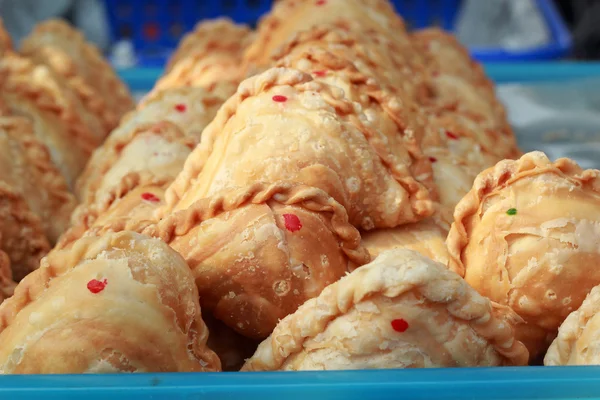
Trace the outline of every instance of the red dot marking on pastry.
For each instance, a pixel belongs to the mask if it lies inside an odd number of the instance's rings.
[[[409,324],[403,319],[396,319],[391,322],[391,324],[392,328],[397,332],[402,333],[406,331],[409,327]]]
[[[449,131],[446,131],[446,133],[447,137],[453,140],[457,140],[460,138],[457,135]]]
[[[326,0],[317,0],[316,3],[317,6],[321,6],[326,4]]]
[[[286,102],[288,100],[286,96],[280,95],[276,95],[272,97],[272,100],[276,102]]]
[[[318,77],[322,77],[326,76],[327,72],[326,70],[321,70],[317,71],[314,71],[313,74]]]
[[[107,284],[107,279],[102,280],[104,281],[100,281],[98,280],[94,279],[90,281],[89,281],[87,285],[87,289],[92,293],[95,294],[102,292],[105,288]]]
[[[429,161],[432,163],[434,163],[438,161],[437,158],[433,157],[429,157]]]
[[[302,224],[300,220],[296,215],[292,214],[283,214],[284,221],[286,229],[290,231],[290,232],[294,232],[298,231],[302,228]]]
[[[151,193],[147,192],[141,194],[141,198],[144,200],[151,202],[159,202],[160,200],[158,197]]]
[[[185,104],[176,104],[175,106],[175,110],[181,113],[185,112],[187,108]]]

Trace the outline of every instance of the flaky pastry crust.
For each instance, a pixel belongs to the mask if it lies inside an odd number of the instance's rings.
[[[69,191],[66,181],[52,162],[47,147],[34,135],[32,123],[24,117],[0,117],[0,147],[4,150],[0,155],[0,178],[22,194],[30,209],[40,217],[46,235],[51,243],[55,243],[61,233],[68,228],[70,215],[75,207],[75,198]]]
[[[197,292],[190,271],[182,258],[161,241],[130,232],[123,232],[99,237],[87,237],[75,243],[71,249],[54,253],[43,259],[40,269],[31,274],[18,285],[13,296],[0,306],[0,374],[48,373],[167,372],[220,371],[219,359],[206,346],[208,331],[202,319]]]
[[[188,159],[183,170],[166,193],[167,207],[158,210],[160,218],[173,210],[185,209],[197,200],[210,196],[229,186],[243,187],[257,181],[268,182],[290,180],[323,189],[347,209],[352,223],[365,229],[377,227],[393,227],[400,224],[420,220],[434,212],[430,193],[386,147],[376,124],[371,122],[356,103],[350,102],[339,88],[315,81],[308,75],[295,69],[274,68],[241,83],[237,93],[224,104],[213,121],[203,132],[203,140]]]
[[[49,65],[56,72],[66,78],[69,83],[87,109],[102,120],[104,127],[104,136],[117,126],[121,117],[134,107],[134,101],[125,84],[118,78],[117,74],[95,46],[85,40],[84,36],[78,31],[62,20],[48,20],[37,25],[30,35],[23,40],[21,51],[39,62]]]
[[[600,286],[595,286],[587,296],[579,308],[571,313],[560,326],[557,337],[552,343],[547,352],[544,359],[544,365],[549,366],[580,365],[600,365],[599,350],[598,332],[600,332],[600,320],[599,316],[600,308]]]
[[[527,345],[533,358],[542,353],[554,338],[560,325],[570,312],[578,308],[592,287],[600,283],[600,274],[594,266],[600,261],[600,218],[598,211],[600,200],[600,173],[596,170],[583,170],[574,162],[568,159],[560,159],[553,163],[542,152],[531,152],[516,161],[505,160],[484,171],[477,177],[471,190],[459,203],[455,210],[453,224],[447,240],[450,256],[450,268],[463,276],[470,285],[493,301],[510,306],[528,323],[517,327],[517,337]]]
[[[25,277],[28,273],[38,268],[40,260],[51,248],[45,236],[40,218],[32,212],[22,194],[9,185],[0,178],[0,247],[8,256],[11,262],[11,267],[14,279],[18,281]]]
[[[370,260],[368,253],[360,244],[360,234],[348,221],[346,210],[322,190],[288,182],[280,182],[272,184],[256,183],[246,188],[227,190],[212,197],[200,200],[186,209],[170,215],[157,224],[146,227],[143,232],[151,236],[159,237],[184,257],[193,271],[200,293],[202,305],[218,319],[245,336],[260,339],[269,335],[279,319],[295,311],[297,307],[309,298],[317,296],[324,287],[342,277],[350,266],[361,266]]]
[[[401,18],[396,14],[392,5],[386,0],[338,0],[316,1],[283,0],[276,3],[270,12],[259,23],[256,38],[245,54],[245,65],[249,68],[268,66],[273,53],[296,33],[314,26],[325,24],[340,24],[350,29],[371,29],[392,35],[406,35],[405,27]]]
[[[101,146],[95,150],[85,169],[79,178],[76,187],[76,193],[79,199],[85,199],[92,195],[106,170],[114,161],[115,149],[123,147],[140,132],[150,125],[165,122],[169,122],[177,126],[185,136],[199,142],[203,130],[214,117],[218,109],[225,100],[222,96],[200,88],[177,88],[156,93],[146,99],[136,110],[131,112],[124,117],[120,126],[115,129]]]
[[[382,253],[370,264],[357,269],[349,275],[324,289],[319,296],[306,302],[293,314],[283,319],[269,338],[259,345],[257,352],[244,364],[243,371],[287,370],[315,370],[438,367],[525,365],[528,358],[526,347],[515,339],[511,324],[517,317],[510,310],[495,308],[490,301],[471,288],[457,275],[414,251],[399,249]]]

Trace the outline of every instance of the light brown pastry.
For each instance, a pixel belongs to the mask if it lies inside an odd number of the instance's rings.
[[[65,373],[168,372],[220,371],[220,363],[216,355],[206,347],[208,332],[201,315],[197,291],[190,271],[182,258],[161,241],[130,232],[123,232],[99,237],[87,237],[75,243],[71,249],[54,253],[43,260],[41,268],[23,280],[15,290],[14,295],[0,306],[0,374]]]
[[[245,63],[250,68],[268,66],[273,52],[298,32],[318,25],[329,24],[336,24],[344,26],[349,30],[356,29],[365,30],[372,29],[391,36],[395,34],[396,40],[401,40],[402,35],[407,35],[403,21],[395,12],[393,6],[386,0],[283,0],[276,3],[270,13],[261,20],[258,27],[256,38],[245,54]]]
[[[483,172],[477,177],[471,190],[457,205],[454,215],[455,220],[447,239],[450,256],[450,268],[464,277],[466,281],[483,295],[498,303],[510,306],[528,323],[517,327],[517,337],[527,345],[533,359],[544,352],[556,335],[558,328],[569,313],[578,308],[591,288],[600,283],[600,272],[595,267],[600,261],[600,172],[596,170],[583,170],[569,159],[560,159],[553,163],[542,152],[531,152],[516,161],[506,160]]]
[[[110,192],[112,187],[119,184],[126,175],[133,172],[140,172],[152,175],[156,179],[173,179],[182,169],[186,159],[198,142],[199,137],[188,136],[176,125],[170,122],[164,121],[159,123],[142,125],[120,140],[111,141],[110,146],[105,147],[103,157],[99,163],[95,165],[97,177],[87,186],[87,190],[81,200],[84,206],[89,205],[106,193]]]
[[[526,347],[515,339],[511,323],[519,318],[508,309],[496,307],[486,298],[481,296],[457,275],[439,264],[411,250],[399,249],[381,253],[378,258],[324,289],[318,297],[307,301],[294,313],[283,319],[277,326],[271,336],[261,343],[253,357],[246,362],[242,371],[297,370],[339,370],[362,369],[458,367],[526,365],[528,357]]]
[[[36,135],[47,147],[55,164],[61,171],[70,187],[81,171],[98,142],[80,117],[72,96],[69,96],[68,88],[62,86],[49,69],[43,66],[35,66],[25,58],[12,54],[0,57],[0,75],[2,75],[0,95],[11,113],[27,117],[33,122]]]
[[[45,234],[51,243],[55,243],[61,233],[68,228],[70,216],[76,204],[74,196],[70,193],[65,180],[51,160],[46,146],[35,137],[33,127],[30,121],[22,117],[0,117],[0,146],[3,150],[0,154],[0,179],[21,194],[32,212],[38,215],[43,225]]]
[[[361,266],[370,260],[368,253],[360,244],[360,234],[348,221],[346,210],[332,198],[319,189],[287,182],[279,182],[272,184],[257,183],[245,188],[227,190],[210,198],[203,199],[147,228],[143,232],[149,235],[159,237],[185,258],[195,276],[203,308],[230,327],[247,337],[261,339],[267,337],[280,319],[293,312],[306,300],[319,294],[324,287],[342,277],[351,266]]]
[[[6,299],[13,295],[14,289],[16,285],[12,279],[12,273],[11,269],[10,260],[7,254],[0,249],[0,304]]]
[[[558,335],[546,353],[544,360],[544,365],[549,366],[582,365],[600,365],[600,350],[599,346],[600,320],[600,286],[595,286],[587,296],[579,308],[571,313],[561,325],[558,331]]]
[[[200,88],[178,88],[158,92],[145,99],[136,110],[129,113],[123,120],[119,127],[112,131],[102,146],[96,149],[76,185],[76,193],[79,199],[84,200],[93,195],[101,178],[104,173],[104,169],[114,162],[113,155],[116,148],[121,147],[143,127],[164,121],[170,122],[178,127],[184,136],[199,141],[202,131],[214,117],[217,111],[226,98]]]
[[[0,249],[7,254],[10,260],[13,277],[18,282],[30,272],[38,268],[40,260],[50,249],[50,245],[44,233],[42,223],[39,217],[31,211],[22,194],[0,178]]]
[[[134,101],[126,86],[118,77],[116,73],[94,45],[86,41],[83,35],[73,27],[61,20],[48,20],[37,25],[30,35],[23,39],[21,49],[23,54],[41,63],[48,65],[57,73],[66,78],[69,84],[90,113],[97,116],[103,122],[104,137],[118,124],[121,117],[134,107]]]
[[[416,251],[428,258],[444,265],[448,265],[448,252],[445,241],[447,233],[432,217],[417,223],[404,225],[394,228],[384,229],[380,229],[362,233],[362,245],[366,248],[373,259],[383,252],[394,249],[401,249],[403,248]]]
[[[188,86],[202,87],[210,89],[216,85],[228,82],[235,88],[245,76],[242,66],[242,59],[245,49],[251,42],[254,35],[247,25],[237,25],[227,18],[220,18],[213,20],[203,21],[197,24],[194,31],[184,37],[166,67],[166,72],[156,83],[154,91],[177,87]]]
[[[361,110],[368,122],[368,140],[386,164],[391,166],[397,176],[406,175],[406,169],[435,196],[436,187],[433,183],[433,174],[430,161],[423,153],[419,143],[424,135],[415,109],[404,106],[408,102],[389,91],[376,80],[360,72],[351,60],[345,56],[339,56],[316,46],[302,53],[293,53],[277,61],[274,66],[296,69],[311,75],[316,80],[341,89],[348,100],[360,104]]]
[[[254,182],[272,182],[288,180],[323,189],[347,209],[351,223],[362,228],[389,227],[422,219],[433,212],[432,194],[412,175],[409,167],[386,146],[376,122],[371,122],[356,103],[348,101],[341,89],[316,81],[301,71],[282,68],[274,68],[242,82],[235,96],[231,97],[219,111],[215,119],[204,131],[202,142],[189,157],[183,170],[166,193],[167,206],[159,210],[158,216],[185,209],[200,199],[211,196],[227,187],[244,187]]]

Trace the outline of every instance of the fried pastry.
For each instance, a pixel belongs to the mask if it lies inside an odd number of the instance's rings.
[[[189,157],[183,170],[166,193],[167,206],[159,210],[158,216],[187,208],[197,200],[211,196],[227,187],[245,187],[254,182],[274,182],[287,179],[322,189],[347,208],[351,223],[364,229],[379,227],[391,227],[425,218],[434,211],[430,193],[411,173],[410,169],[386,147],[376,122],[371,122],[355,103],[348,101],[341,89],[316,81],[302,71],[280,68],[274,68],[242,82],[235,96],[231,97],[219,111],[215,119],[204,131],[202,142]]]
[[[23,280],[17,287],[13,296],[0,306],[0,374],[154,372],[192,372],[221,370],[218,358],[206,345],[208,331],[202,319],[197,290],[192,276],[184,260],[161,241],[130,232],[124,232],[100,237],[86,237],[75,243],[71,249],[54,253],[43,260],[40,269]]]
[[[51,243],[55,243],[61,233],[68,228],[70,215],[76,204],[75,199],[69,191],[65,180],[52,162],[47,149],[35,136],[33,132],[33,127],[29,120],[21,117],[0,117],[0,146],[3,150],[0,154],[0,179],[11,186],[22,195],[31,210],[40,217],[46,235]]]
[[[279,323],[270,337],[261,343],[253,357],[246,362],[242,371],[297,370],[335,370],[397,368],[469,367],[482,366],[526,365],[528,357],[526,348],[515,339],[511,322],[519,318],[507,308],[496,307],[486,298],[481,296],[457,275],[439,264],[411,250],[399,249],[381,253],[378,258],[324,289],[318,297],[307,301],[295,313],[288,316]]]
[[[165,121],[154,124],[142,125],[121,140],[112,141],[106,150],[100,163],[95,166],[97,170],[97,178],[89,184],[86,194],[82,199],[82,204],[89,205],[104,194],[109,192],[114,185],[118,185],[123,177],[132,172],[141,172],[150,174],[157,179],[173,179],[181,170],[187,157],[198,142],[199,138],[187,136],[173,123]]]
[[[242,59],[245,48],[250,44],[253,38],[253,33],[247,25],[236,25],[231,20],[224,18],[219,19],[200,22],[192,33],[185,36],[178,48],[167,65],[165,74],[156,83],[154,91],[170,88],[189,86],[211,88],[220,83],[229,82],[235,88],[245,76],[242,66]]]
[[[526,324],[517,327],[517,337],[527,345],[533,359],[544,352],[554,338],[560,325],[570,312],[578,308],[591,288],[600,283],[600,274],[595,266],[600,262],[600,217],[598,213],[600,202],[600,173],[596,170],[583,170],[569,159],[560,159],[553,163],[541,152],[531,152],[516,161],[505,160],[478,175],[470,192],[457,205],[454,215],[454,222],[447,239],[450,256],[450,268],[460,274],[470,285],[493,301],[510,306],[525,320]]]
[[[0,56],[2,56],[5,52],[10,51],[13,49],[13,45],[12,40],[10,36],[6,30],[2,20],[0,17]]]
[[[108,137],[101,147],[96,149],[76,185],[76,193],[79,199],[86,199],[92,196],[106,168],[114,161],[113,156],[115,149],[123,146],[143,127],[165,121],[170,122],[178,127],[184,136],[199,141],[202,131],[214,117],[218,109],[226,98],[199,88],[178,88],[158,92],[145,99],[136,110],[124,117],[122,123]]]
[[[21,193],[0,178],[0,250],[6,253],[10,259],[12,272],[14,278],[17,282],[30,272],[38,268],[40,260],[50,249],[50,245],[44,233],[42,223],[39,217],[31,211]]]
[[[94,45],[86,41],[83,35],[64,21],[56,20],[48,20],[37,25],[30,35],[23,39],[21,51],[25,55],[40,63],[48,65],[57,73],[66,78],[70,86],[90,113],[100,118],[103,125],[104,138],[118,123],[121,117],[134,107],[134,101],[125,84],[121,82],[116,73]]]
[[[256,38],[245,54],[245,63],[249,68],[269,66],[271,57],[276,49],[280,47],[296,33],[305,29],[324,24],[337,24],[343,26],[349,30],[356,29],[364,30],[371,29],[394,36],[399,40],[402,35],[406,35],[406,31],[403,21],[395,12],[392,5],[386,0],[318,0],[312,1],[282,0],[275,4],[271,12],[262,19],[259,24]]]
[[[362,245],[366,248],[373,259],[383,252],[394,249],[399,249],[403,248],[416,251],[428,258],[444,265],[448,265],[448,252],[445,241],[448,232],[431,217],[417,223],[404,225],[394,228],[380,229],[362,233]]]
[[[246,359],[250,358],[255,351],[259,343],[258,341],[247,338],[237,333],[218,320],[203,312],[203,317],[210,333],[207,344],[209,348],[217,354],[221,362],[223,371],[239,371]]]
[[[7,254],[0,249],[0,304],[6,299],[13,295],[14,289],[16,285],[12,279],[12,273],[11,269],[10,260]]]
[[[595,286],[587,296],[579,308],[571,313],[561,325],[558,331],[558,335],[546,353],[544,360],[544,365],[549,366],[580,365],[600,365],[600,357],[598,332],[600,332],[600,286]]]
[[[271,184],[256,183],[246,188],[232,189],[198,201],[185,209],[167,216],[158,223],[147,227],[143,232],[151,236],[159,237],[185,258],[195,276],[203,308],[230,327],[247,337],[261,339],[267,337],[280,319],[295,311],[297,307],[309,298],[317,296],[325,286],[336,281],[346,273],[350,265],[359,266],[369,261],[369,255],[360,244],[360,234],[348,221],[347,210],[320,189],[286,182]]]

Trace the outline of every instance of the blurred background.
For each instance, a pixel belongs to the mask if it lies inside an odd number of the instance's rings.
[[[392,0],[411,28],[419,28],[436,25],[455,32],[461,41],[470,48],[475,57],[482,61],[535,61],[565,59],[591,60],[600,58],[600,0]],[[272,0],[23,0],[0,0],[0,14],[7,28],[17,43],[38,22],[51,17],[60,17],[68,20],[84,32],[86,36],[106,52],[118,66],[160,66],[182,36],[200,19],[227,15],[236,21],[253,25],[271,5]]]

